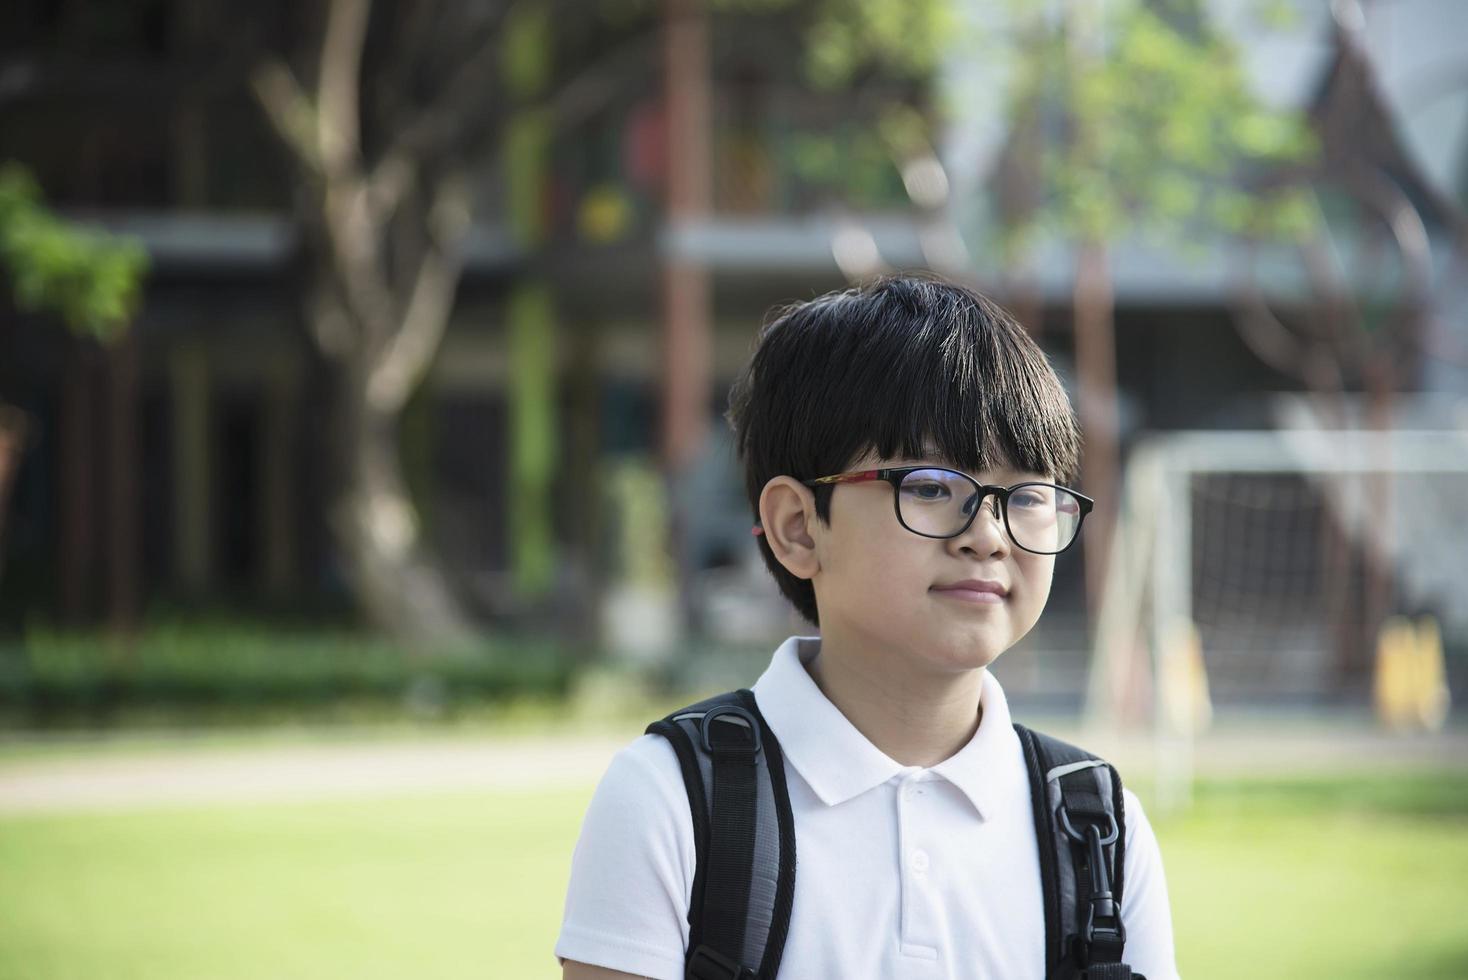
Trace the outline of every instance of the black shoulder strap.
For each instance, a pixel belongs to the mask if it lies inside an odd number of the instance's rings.
[[[1025,754],[1038,841],[1045,909],[1047,977],[1056,980],[1144,980],[1121,961],[1126,937],[1121,915],[1125,846],[1125,819],[1121,779],[1113,767],[1097,757],[1063,741],[1015,724]]]
[[[796,865],[793,821],[780,746],[762,717],[751,692],[740,689],[679,709],[646,729],[668,739],[679,759],[693,819],[697,864],[689,913],[690,931],[685,975],[688,980],[775,980],[790,923]],[[1121,914],[1125,843],[1125,818],[1120,777],[1108,763],[1068,743],[1015,724],[1025,756],[1039,846],[1046,934],[1047,977],[1051,980],[1146,980],[1122,962],[1125,937]]]
[[[697,865],[689,914],[690,932],[685,976],[691,980],[773,980],[778,970],[788,930],[794,889],[795,847],[793,821],[780,748],[761,715],[751,691],[741,690],[714,697],[674,712],[646,730],[668,739],[680,761],[694,825]]]

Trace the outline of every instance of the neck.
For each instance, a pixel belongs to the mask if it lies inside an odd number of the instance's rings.
[[[971,740],[981,720],[980,695],[983,669],[937,674],[922,673],[888,650],[873,650],[823,631],[820,653],[806,668],[818,687],[858,731],[887,756],[903,766],[931,767],[954,755]]]

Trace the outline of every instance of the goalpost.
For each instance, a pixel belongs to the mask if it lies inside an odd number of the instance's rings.
[[[1435,700],[1418,715],[1446,712],[1440,637],[1468,637],[1468,604],[1461,599],[1468,576],[1468,431],[1367,431],[1302,429],[1187,432],[1159,436],[1134,450],[1128,466],[1106,587],[1095,631],[1087,694],[1087,724],[1112,729],[1142,717],[1153,733],[1157,803],[1162,810],[1182,807],[1190,800],[1196,737],[1210,722],[1214,706],[1370,706],[1374,675],[1380,714],[1385,662],[1416,635],[1437,644],[1435,678],[1429,665],[1413,675]],[[1420,633],[1402,616],[1419,616]]]

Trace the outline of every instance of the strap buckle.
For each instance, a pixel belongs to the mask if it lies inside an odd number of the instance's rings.
[[[714,707],[705,712],[700,722],[700,736],[705,750],[711,755],[726,753],[758,755],[762,749],[762,745],[759,725],[751,713],[742,706],[734,704],[723,704]],[[737,721],[726,722],[726,726],[733,725],[736,729],[747,725],[749,739],[721,737],[716,741],[712,735],[711,726],[714,721],[725,716],[733,716],[743,721],[743,726]]]
[[[1125,942],[1125,932],[1118,907],[1111,889],[1104,847],[1113,843],[1119,838],[1119,829],[1113,814],[1104,814],[1107,822],[1103,836],[1103,828],[1094,823],[1086,823],[1083,832],[1077,830],[1071,820],[1068,810],[1062,805],[1059,809],[1061,827],[1069,838],[1087,848],[1091,887],[1089,902],[1082,928],[1083,954],[1088,961],[1098,952],[1109,959],[1114,956],[1118,958]]]
[[[705,945],[699,945],[689,957],[686,965],[685,976],[686,980],[756,980],[756,972],[730,959]]]

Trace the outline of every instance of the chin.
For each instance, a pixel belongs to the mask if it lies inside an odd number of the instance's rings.
[[[966,666],[971,669],[977,669],[986,668],[996,661],[1003,651],[997,651],[985,650],[971,655]]]
[[[995,661],[1003,651],[1003,647],[997,648],[991,643],[969,641],[945,646],[941,655],[931,659],[951,670],[958,671],[967,671],[986,667]]]

